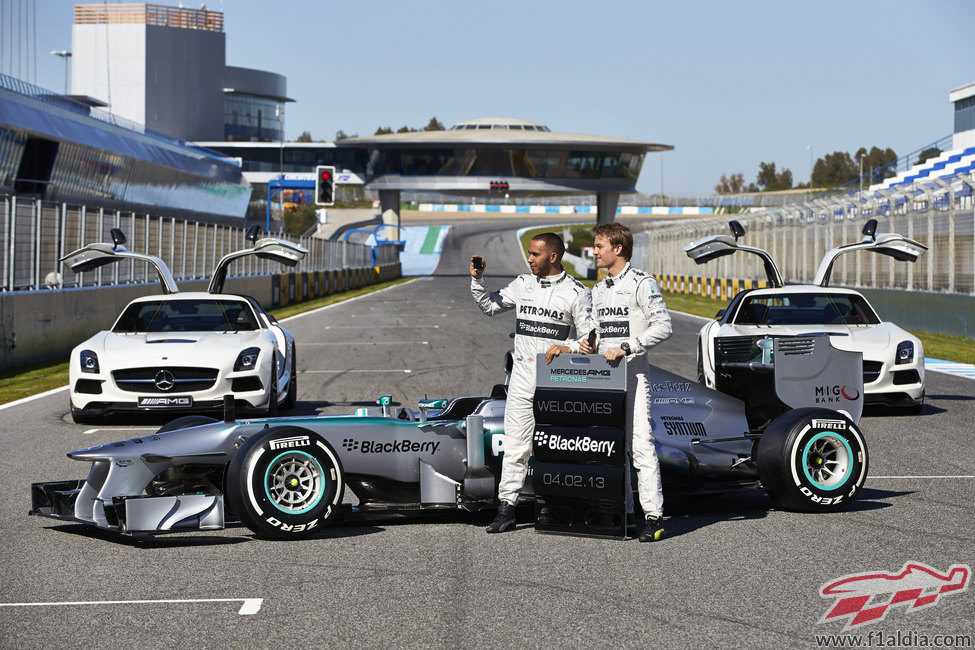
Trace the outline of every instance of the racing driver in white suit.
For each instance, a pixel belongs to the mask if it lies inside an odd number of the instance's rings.
[[[520,275],[498,292],[490,292],[482,277],[487,264],[477,256],[472,257],[470,267],[472,295],[485,315],[492,316],[512,309],[516,309],[516,329],[514,339],[514,364],[509,383],[504,418],[504,436],[502,470],[498,488],[499,506],[497,517],[486,529],[489,534],[509,531],[515,524],[515,506],[519,491],[524,487],[534,428],[533,399],[536,383],[536,356],[543,355],[554,344],[565,344],[569,351],[580,352],[579,343],[572,340],[570,334],[574,326],[576,337],[585,337],[592,325],[590,291],[563,270],[561,262],[565,249],[562,239],[554,233],[545,233],[532,238],[528,250],[528,263],[532,273]]]
[[[592,315],[597,325],[599,338],[596,351],[592,350],[585,339],[578,342],[582,352],[587,354],[597,352],[611,361],[627,357],[627,403],[626,424],[627,446],[638,474],[637,482],[641,506],[646,520],[639,538],[641,542],[657,541],[663,537],[663,498],[659,464],[650,423],[650,386],[648,349],[669,338],[672,332],[671,319],[655,279],[630,265],[634,240],[628,228],[616,222],[597,225],[593,230],[596,267],[607,269],[609,276],[594,286],[592,292]],[[626,489],[627,512],[633,512],[633,491]],[[547,353],[547,360],[570,349],[558,346]]]

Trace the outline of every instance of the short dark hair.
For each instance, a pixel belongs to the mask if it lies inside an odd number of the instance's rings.
[[[633,237],[629,228],[617,222],[611,222],[597,225],[592,229],[593,236],[603,236],[607,238],[611,246],[614,247],[618,245],[623,247],[620,256],[628,261],[631,259],[633,250]]]
[[[565,246],[561,237],[555,233],[547,232],[532,237],[532,241],[539,240],[543,242],[548,250],[557,254],[557,261],[561,261],[562,258],[565,252]]]

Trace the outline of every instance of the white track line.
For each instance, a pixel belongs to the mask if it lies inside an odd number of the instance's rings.
[[[174,603],[178,604],[191,603],[230,602],[242,602],[238,615],[254,615],[261,609],[263,598],[217,598],[215,599],[176,599],[142,600],[96,601],[41,602],[29,603],[0,603],[0,607],[37,607],[70,606],[113,605],[138,604],[159,604]]]
[[[67,385],[53,389],[34,395],[1,405],[0,406],[0,410],[2,410],[13,407],[63,391],[68,389]]]

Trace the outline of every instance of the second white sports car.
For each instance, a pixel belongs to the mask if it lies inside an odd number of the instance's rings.
[[[861,352],[863,359],[863,383],[866,403],[903,406],[914,412],[920,412],[924,398],[924,356],[921,340],[891,322],[882,321],[865,297],[855,290],[827,286],[833,262],[840,254],[857,250],[865,250],[887,255],[902,261],[914,261],[927,250],[922,244],[895,234],[875,234],[876,220],[870,220],[865,227],[863,241],[830,250],[825,254],[812,285],[784,285],[775,263],[766,251],[741,245],[737,241],[745,232],[739,223],[732,222],[733,238],[726,235],[706,237],[685,247],[687,254],[700,264],[737,251],[752,253],[762,258],[766,270],[768,288],[744,290],[699,331],[697,355],[698,379],[710,387],[716,386],[715,361],[716,338],[726,353],[737,344],[750,347],[756,339],[826,332],[836,348]],[[834,387],[824,387],[823,404],[837,396],[825,394]]]
[[[248,234],[255,247],[226,255],[217,265],[207,292],[180,292],[166,264],[157,257],[126,251],[124,235],[116,229],[113,233],[113,244],[91,244],[68,255],[63,260],[74,272],[82,272],[125,259],[138,259],[154,265],[165,293],[138,298],[127,305],[110,330],[102,331],[75,347],[71,354],[69,369],[71,415],[76,422],[88,422],[110,412],[165,410],[182,411],[211,411],[223,408],[226,396],[232,396],[236,407],[275,415],[279,407],[293,408],[297,396],[296,349],[293,337],[251,297],[221,293],[230,261],[252,254],[294,267],[307,251],[293,243],[272,238],[257,239],[256,231]]]

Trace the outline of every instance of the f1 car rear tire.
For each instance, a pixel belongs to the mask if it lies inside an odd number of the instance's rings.
[[[307,537],[323,527],[338,514],[344,491],[344,475],[340,459],[329,443],[310,430],[292,426],[280,426],[271,428],[247,439],[235,454],[228,467],[225,496],[229,507],[259,538],[286,540]]]
[[[182,429],[218,422],[218,420],[210,417],[198,415],[190,415],[177,418],[163,425],[156,433],[162,433]]]
[[[288,388],[288,392],[282,405],[283,408],[290,410],[295,408],[297,401],[297,378],[296,355],[296,346],[292,343],[291,356],[291,374]]]
[[[859,429],[848,417],[835,411],[819,408],[800,408],[788,412],[778,417],[767,427],[758,443],[757,462],[759,477],[769,496],[779,505],[787,509],[816,512],[838,511],[853,500],[864,485],[868,469],[868,455],[866,443]]]

